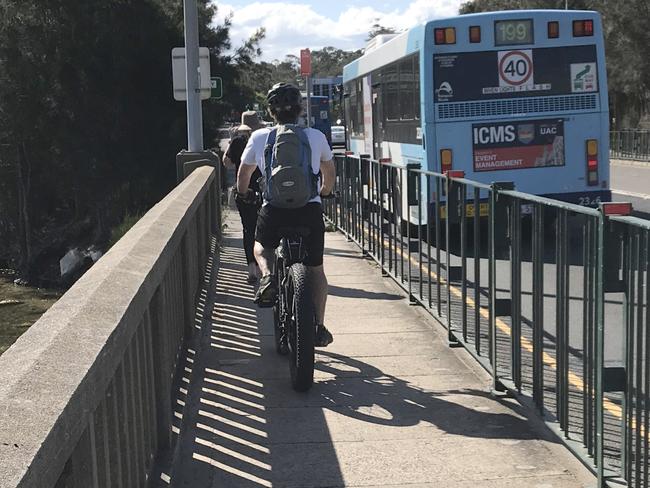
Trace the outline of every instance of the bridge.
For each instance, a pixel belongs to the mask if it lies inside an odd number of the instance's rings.
[[[410,486],[520,486],[557,487],[604,486],[613,481],[629,486],[648,486],[648,413],[650,330],[648,272],[650,222],[630,215],[625,204],[589,209],[520,193],[506,182],[482,186],[455,172],[444,175],[340,154],[337,158],[337,198],[324,208],[331,228],[326,237],[326,269],[330,282],[327,320],[336,342],[317,353],[315,386],[305,395],[290,390],[286,360],[274,352],[271,314],[252,305],[253,287],[245,284],[245,263],[236,215],[223,209],[214,168],[200,165],[145,216],[31,328],[0,359],[0,487],[67,487]],[[409,225],[396,215],[420,221],[427,208],[426,225]]]

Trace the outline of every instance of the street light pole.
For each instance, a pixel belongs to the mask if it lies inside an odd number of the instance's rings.
[[[202,108],[200,94],[199,48],[198,29],[198,13],[196,0],[184,0],[184,23],[185,45],[186,75],[187,103],[187,116],[188,150],[194,152],[203,150]]]

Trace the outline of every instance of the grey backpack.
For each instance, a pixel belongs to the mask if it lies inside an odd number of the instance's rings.
[[[307,135],[303,128],[293,124],[279,126],[271,130],[267,138],[264,156],[265,156],[264,199],[272,205],[281,208],[299,208],[305,206],[310,200],[318,195],[318,176],[313,173],[311,163],[311,149]]]

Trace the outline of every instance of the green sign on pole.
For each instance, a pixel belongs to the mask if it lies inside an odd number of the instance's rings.
[[[223,85],[221,77],[211,77],[211,93],[210,98],[215,99],[221,99],[223,96]]]

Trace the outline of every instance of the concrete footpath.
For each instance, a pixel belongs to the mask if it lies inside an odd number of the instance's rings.
[[[489,379],[463,350],[448,348],[442,327],[417,307],[409,305],[403,293],[339,233],[326,233],[326,272],[330,283],[326,323],[336,338],[328,348],[317,350],[316,381],[309,393],[297,393],[290,389],[288,359],[275,354],[271,313],[252,305],[253,287],[245,284],[245,263],[237,214],[229,213],[225,240],[212,272],[207,274],[203,297],[197,313],[197,337],[186,358],[186,377],[180,386],[175,428],[179,444],[173,464],[161,476],[164,485],[201,488],[242,487],[443,487],[447,488],[494,487],[568,488],[594,486],[595,480],[537,420],[532,418],[513,400],[495,400],[489,394]]]

